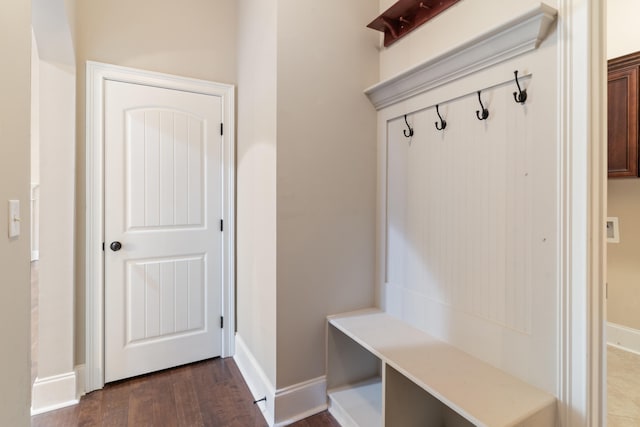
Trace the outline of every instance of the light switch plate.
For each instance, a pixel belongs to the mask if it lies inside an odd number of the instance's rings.
[[[9,233],[9,238],[15,238],[19,237],[20,233],[20,204],[19,200],[9,200],[9,214],[8,218],[9,224],[8,223]]]

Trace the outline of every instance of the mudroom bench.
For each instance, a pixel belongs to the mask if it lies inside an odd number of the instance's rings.
[[[551,427],[555,425],[556,413],[556,401],[555,397],[473,357],[457,348],[438,340],[400,320],[377,309],[328,316],[327,335],[327,386],[330,411],[342,426],[383,427],[444,426],[451,427],[474,426],[501,427],[513,426],[524,427]]]

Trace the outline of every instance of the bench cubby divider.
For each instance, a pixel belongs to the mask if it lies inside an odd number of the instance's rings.
[[[556,423],[556,401],[555,397],[448,344],[440,341],[377,308],[327,317],[327,382],[329,410],[343,427],[353,426],[372,427],[416,427],[429,426],[462,427],[476,426],[499,427],[553,427]]]

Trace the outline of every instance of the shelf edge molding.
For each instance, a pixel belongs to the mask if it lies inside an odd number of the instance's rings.
[[[379,110],[463,77],[517,56],[537,49],[548,33],[557,16],[557,10],[544,3],[540,3],[505,23],[499,25],[470,40],[463,43],[433,58],[427,60],[399,74],[368,88],[364,91],[376,109]]]

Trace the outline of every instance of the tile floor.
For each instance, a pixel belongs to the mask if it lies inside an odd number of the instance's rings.
[[[607,378],[608,408],[607,423],[608,427],[635,427],[640,426],[640,355],[622,350],[608,345],[607,359]]]

